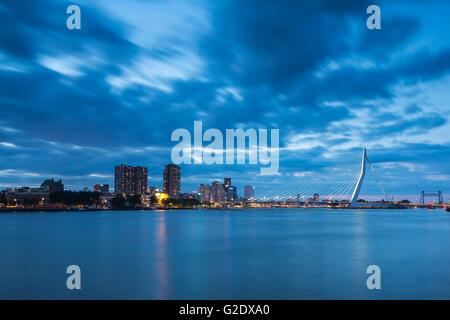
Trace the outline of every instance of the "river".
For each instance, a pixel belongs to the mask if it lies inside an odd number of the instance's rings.
[[[239,210],[120,211],[92,212],[0,213],[0,298],[5,299],[404,299],[450,299],[450,214],[442,210],[411,209],[403,210],[247,209]],[[81,290],[68,290],[66,285],[68,265],[79,265],[81,272]],[[369,275],[365,272],[369,265],[378,265],[381,271],[381,290],[369,290],[365,284]]]

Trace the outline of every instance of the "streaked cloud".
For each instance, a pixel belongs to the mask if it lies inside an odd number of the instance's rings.
[[[261,192],[275,185],[313,176],[330,175],[339,179],[353,176],[359,165],[360,148],[367,145],[372,163],[388,181],[387,186],[400,193],[414,193],[423,188],[450,188],[448,177],[450,170],[446,164],[450,155],[450,42],[445,31],[449,25],[448,19],[437,19],[434,12],[448,12],[449,5],[441,1],[429,1],[405,8],[396,3],[382,1],[383,27],[380,32],[370,32],[361,21],[365,13],[360,2],[348,1],[292,2],[288,5],[278,1],[136,1],[81,1],[83,28],[78,32],[67,31],[63,18],[54,12],[65,12],[65,2],[44,0],[38,4],[21,1],[4,0],[0,8],[0,20],[5,31],[0,34],[0,185],[38,184],[43,178],[62,177],[70,188],[79,188],[96,183],[112,183],[114,164],[125,163],[149,166],[151,185],[161,186],[161,174],[164,164],[170,161],[171,132],[178,128],[192,129],[193,121],[202,120],[205,128],[256,128],[280,128],[280,175],[268,178],[256,175],[260,168],[252,166],[183,166],[183,191],[193,191],[198,183],[206,183],[230,175],[240,189],[246,183],[254,184]]]

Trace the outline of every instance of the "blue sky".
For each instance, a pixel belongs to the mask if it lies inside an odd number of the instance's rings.
[[[388,190],[395,195],[419,195],[421,189],[449,191],[450,126],[449,122],[450,100],[450,21],[444,13],[450,11],[449,1],[196,1],[49,1],[5,1],[0,3],[0,187],[35,185],[50,177],[61,177],[68,188],[77,189],[99,183],[113,183],[114,165],[122,163],[149,167],[149,185],[161,186],[163,165],[170,162],[170,152],[175,143],[170,141],[171,132],[179,127],[192,130],[194,121],[202,119],[204,128],[280,128],[280,172],[274,176],[259,176],[260,167],[253,165],[182,165],[182,188],[184,192],[194,191],[199,184],[230,176],[241,195],[243,184],[254,184],[259,194],[286,184],[301,184],[305,177],[314,176],[340,181],[353,178],[359,170],[361,147],[367,145],[369,158]],[[70,3],[81,6],[82,30],[66,29],[66,8]],[[381,8],[382,30],[368,30],[365,25],[368,4],[378,4]],[[377,194],[377,188],[367,185],[366,194]]]

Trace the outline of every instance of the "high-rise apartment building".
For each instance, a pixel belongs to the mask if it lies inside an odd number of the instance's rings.
[[[198,191],[200,194],[201,198],[201,202],[212,202],[211,196],[211,191],[212,187],[209,185],[200,184]]]
[[[147,168],[138,166],[134,167],[122,164],[115,166],[115,194],[144,194],[147,188],[148,174]]]
[[[221,182],[216,181],[212,183],[211,190],[211,194],[212,201],[210,202],[217,203],[223,203],[227,201],[227,191],[224,184],[219,183]]]
[[[176,197],[181,191],[181,169],[178,165],[172,164],[168,164],[167,166],[166,164],[163,174],[163,189],[164,193],[166,193],[171,197]]]

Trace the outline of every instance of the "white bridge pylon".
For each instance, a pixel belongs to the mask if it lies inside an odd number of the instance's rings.
[[[359,177],[356,185],[351,198],[350,201],[350,205],[355,205],[358,199],[360,190],[362,186],[363,181],[365,176],[366,167],[367,157],[366,149],[364,146],[363,150],[362,161],[360,176]]]
[[[372,170],[375,177],[377,181],[378,185],[386,197],[388,201],[393,201],[394,199],[386,193],[373,168],[367,156],[366,148],[364,146],[363,150],[362,159],[361,171],[356,185],[351,198],[349,207],[353,206],[354,207],[358,206],[357,202],[362,185],[365,176],[366,170],[366,164],[368,163]]]

